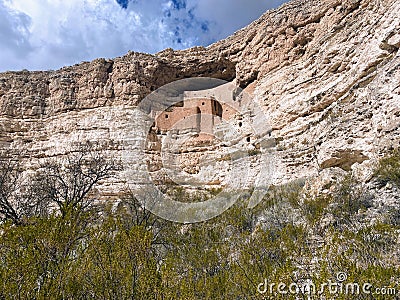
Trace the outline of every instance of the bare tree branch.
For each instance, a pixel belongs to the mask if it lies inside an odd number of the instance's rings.
[[[36,178],[36,182],[41,188],[43,195],[43,200],[49,203],[54,203],[59,209],[63,217],[69,210],[85,210],[91,206],[95,200],[90,194],[94,191],[96,186],[103,180],[111,177],[114,171],[118,170],[118,165],[111,159],[106,159],[103,153],[95,151],[92,144],[88,144],[81,145],[77,151],[72,152],[63,159],[49,161],[43,164]]]

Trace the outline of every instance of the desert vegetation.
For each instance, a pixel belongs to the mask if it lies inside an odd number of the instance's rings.
[[[195,224],[179,224],[159,219],[148,211],[129,192],[118,204],[97,202],[95,188],[100,181],[113,175],[119,166],[86,147],[62,160],[48,162],[31,178],[23,178],[18,161],[3,157],[0,168],[0,299],[308,299],[307,291],[284,294],[274,291],[259,292],[260,283],[286,284],[310,282],[318,286],[328,282],[340,283],[337,274],[346,273],[345,282],[370,284],[374,287],[399,288],[400,271],[398,258],[400,225],[395,218],[399,211],[391,211],[376,222],[366,222],[362,217],[374,203],[366,189],[350,176],[332,184],[332,194],[313,196],[304,191],[304,182],[295,182],[289,185],[272,187],[262,202],[254,209],[248,210],[245,197],[223,214],[209,221]],[[395,153],[381,161],[373,179],[382,184],[398,185],[399,155]],[[332,293],[327,288],[314,299],[388,299],[387,295]],[[185,198],[185,191],[180,191],[177,196]]]

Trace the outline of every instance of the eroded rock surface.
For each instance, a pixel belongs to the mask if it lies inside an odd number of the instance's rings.
[[[147,95],[161,86],[179,79],[194,77],[211,77],[232,81],[249,93],[265,112],[276,142],[277,166],[274,183],[279,184],[303,177],[318,176],[323,170],[339,168],[351,170],[366,181],[375,161],[388,150],[399,146],[400,134],[400,0],[381,0],[311,1],[295,0],[265,14],[258,20],[226,39],[207,47],[197,47],[182,51],[165,50],[154,55],[131,52],[124,56],[111,60],[99,59],[54,71],[34,72],[8,72],[0,74],[0,147],[15,155],[23,153],[27,160],[27,167],[34,169],[43,159],[66,153],[72,144],[85,140],[95,141],[111,156],[117,157],[126,150],[126,130],[134,130],[130,124],[133,109]],[[198,158],[199,148],[193,147],[184,154],[189,167]],[[119,185],[104,183],[108,194],[118,193]],[[221,159],[221,146],[210,149],[215,158]],[[215,184],[221,184],[217,178]],[[222,177],[226,170],[221,170]]]

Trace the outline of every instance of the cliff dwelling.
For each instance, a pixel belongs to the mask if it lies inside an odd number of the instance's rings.
[[[202,98],[194,98],[181,101],[162,112],[157,113],[153,130],[158,134],[165,134],[169,131],[173,131],[178,134],[193,133],[198,135],[198,139],[213,139],[213,130],[214,126],[219,124],[223,120],[229,120],[239,111],[232,105],[221,103],[214,97]]]

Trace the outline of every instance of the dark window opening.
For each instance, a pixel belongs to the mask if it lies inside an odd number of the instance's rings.
[[[178,102],[171,106],[174,107],[183,107],[184,105],[184,101],[180,101]]]
[[[242,125],[242,122],[240,122],[238,123],[239,127],[242,127],[243,123]]]
[[[169,118],[168,114],[166,114],[165,117],[167,120]]]
[[[222,105],[218,102],[214,100],[212,100],[213,114],[219,117],[222,117],[222,114],[223,110]]]
[[[251,138],[249,137],[247,137],[247,142],[250,142],[251,140]]]

